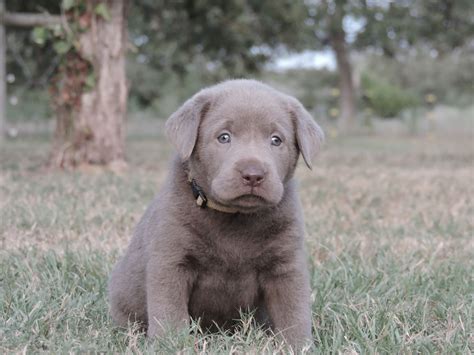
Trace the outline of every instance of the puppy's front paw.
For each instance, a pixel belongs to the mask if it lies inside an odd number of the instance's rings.
[[[150,320],[148,326],[147,333],[147,337],[151,339],[153,338],[165,336],[166,334],[171,333],[183,331],[187,330],[189,325],[189,319],[183,319],[179,321],[171,322],[173,321],[163,322],[155,318]]]
[[[149,324],[147,331],[147,338],[152,339],[157,337],[161,334],[160,333],[158,330],[158,326],[154,324]]]

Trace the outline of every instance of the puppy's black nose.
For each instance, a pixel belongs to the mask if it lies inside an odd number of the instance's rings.
[[[265,177],[265,173],[263,169],[262,168],[252,164],[248,166],[241,170],[241,175],[243,179],[243,183],[252,187],[255,187],[259,185],[264,181]]]

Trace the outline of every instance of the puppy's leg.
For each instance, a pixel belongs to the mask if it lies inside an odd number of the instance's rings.
[[[194,273],[182,266],[169,264],[165,265],[159,262],[160,257],[152,257],[147,266],[146,289],[147,299],[148,331],[147,333],[148,337],[154,337],[164,333],[168,330],[186,327],[189,323],[188,302],[191,289],[194,278]]]
[[[311,339],[311,330],[312,322],[311,318],[310,291],[309,279],[306,270],[297,270],[283,275],[266,277],[263,282],[264,300],[267,310],[276,334],[281,334],[291,346],[297,348],[309,343]]]
[[[128,323],[136,321],[144,325],[146,322],[146,316],[144,280],[144,269],[140,269],[138,264],[130,265],[126,259],[122,259],[115,267],[109,280],[108,289],[108,295],[110,307],[110,314],[115,323],[120,326],[126,327]]]

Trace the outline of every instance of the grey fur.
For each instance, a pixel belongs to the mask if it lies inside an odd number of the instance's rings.
[[[309,167],[323,140],[322,130],[297,100],[254,80],[232,80],[200,91],[169,118],[166,127],[167,133],[179,153],[173,161],[167,181],[138,224],[126,253],[114,268],[109,281],[109,296],[111,316],[117,324],[125,326],[129,320],[141,322],[150,337],[159,336],[167,329],[187,326],[190,318],[200,318],[203,327],[210,328],[215,324],[230,329],[240,310],[255,310],[257,320],[269,325],[293,346],[300,346],[311,338],[310,286],[303,244],[304,231],[301,207],[295,189],[293,178],[299,152]],[[188,181],[188,174],[194,178],[210,199],[222,205],[237,209],[239,213],[226,213],[197,206]],[[248,172],[257,171],[261,179],[250,183],[245,177]],[[231,143],[221,143],[216,139],[222,132],[230,134]],[[282,145],[276,146],[271,144],[273,134],[282,138]]]

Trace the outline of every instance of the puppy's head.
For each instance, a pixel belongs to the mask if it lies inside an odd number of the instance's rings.
[[[233,80],[202,90],[190,99],[169,118],[166,124],[167,135],[175,146],[182,160],[188,161],[192,175],[210,198],[223,205],[232,207],[242,212],[251,212],[261,208],[273,206],[279,203],[284,193],[284,184],[292,177],[300,152],[309,168],[320,147],[324,137],[322,130],[298,101],[263,84],[252,80]]]

